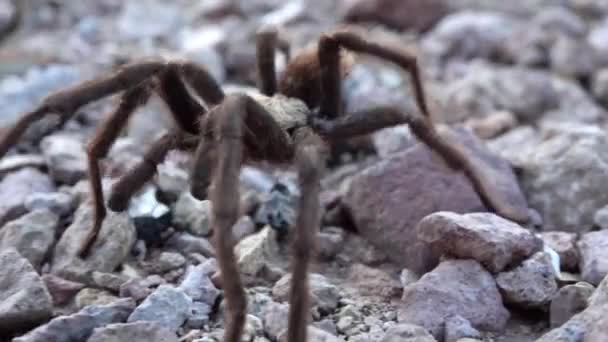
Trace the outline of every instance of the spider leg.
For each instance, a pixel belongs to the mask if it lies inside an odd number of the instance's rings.
[[[412,80],[416,102],[423,116],[430,119],[430,113],[426,103],[424,91],[421,80],[419,68],[415,56],[407,51],[390,46],[386,46],[372,42],[366,40],[357,34],[346,31],[340,31],[323,35],[320,39],[318,49],[318,54],[321,71],[321,78],[322,96],[320,106],[320,110],[321,114],[329,118],[335,118],[340,112],[341,89],[340,66],[340,47],[345,48],[355,52],[364,53],[384,59],[394,63],[409,72]]]
[[[288,326],[288,341],[295,342],[306,342],[310,302],[308,282],[308,274],[310,261],[314,256],[316,245],[315,237],[320,225],[320,180],[324,171],[325,160],[327,156],[327,147],[321,138],[308,128],[302,128],[295,133],[296,145],[295,159],[298,172],[299,187],[301,191],[298,207],[298,214],[296,224],[296,230],[293,245],[294,258],[292,267],[293,271],[290,293],[290,308]]]
[[[268,96],[274,95],[277,91],[277,76],[275,64],[275,55],[278,48],[285,56],[288,61],[290,58],[290,48],[289,43],[285,40],[280,38],[277,28],[271,25],[267,25],[259,29],[256,35],[256,53],[258,80],[259,82],[258,87],[261,93]]]
[[[181,137],[180,132],[170,132],[163,135],[155,141],[145,153],[141,161],[130,170],[119,178],[112,186],[111,194],[108,201],[108,206],[111,210],[119,212],[126,209],[129,201],[135,193],[141,189],[145,183],[149,181],[155,175],[157,165],[163,162],[169,151],[178,147]]]
[[[220,104],[224,100],[225,95],[221,87],[209,72],[203,68],[193,63],[178,63],[177,65],[183,78],[205,102],[210,107]]]
[[[501,193],[495,190],[490,178],[483,176],[486,174],[479,163],[473,158],[469,154],[459,141],[449,135],[440,135],[435,128],[429,118],[404,112],[397,108],[388,106],[389,107],[377,107],[344,115],[334,120],[314,119],[313,126],[318,133],[329,140],[339,140],[372,133],[380,129],[401,124],[408,124],[415,135],[424,143],[439,154],[452,168],[463,170],[484,203],[486,207],[503,216],[517,222],[528,222],[528,213],[522,211],[515,206],[511,205],[512,202]]]
[[[118,137],[122,128],[127,122],[129,118],[136,109],[146,103],[151,94],[151,87],[150,82],[145,82],[137,86],[126,91],[123,95],[116,111],[112,113],[98,130],[95,136],[88,146],[88,158],[89,174],[94,206],[94,223],[93,228],[89,233],[80,248],[78,253],[82,258],[87,255],[99,232],[106,214],[99,164],[99,159],[105,157],[114,142]]]
[[[6,131],[0,139],[0,159],[12,147],[26,130],[30,126],[41,119],[46,115],[52,113],[60,115],[62,123],[69,120],[76,112],[80,108],[86,104],[137,85],[164,68],[164,64],[156,62],[143,62],[126,66],[122,68],[115,73],[107,77],[82,83],[73,87],[59,91],[47,97],[39,107],[24,115],[10,128]]]

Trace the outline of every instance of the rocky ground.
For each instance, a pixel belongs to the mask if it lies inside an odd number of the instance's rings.
[[[219,82],[236,91],[254,86],[254,30],[264,24],[280,25],[296,51],[311,45],[321,32],[341,24],[365,32],[371,40],[409,47],[418,54],[435,119],[450,126],[472,155],[487,164],[486,173],[496,182],[499,193],[531,213],[532,221],[523,226],[489,213],[463,173],[452,169],[412,138],[406,125],[387,129],[349,147],[336,157],[323,183],[323,214],[318,257],[310,280],[313,297],[310,331],[311,341],[460,341],[608,341],[608,139],[606,133],[608,93],[608,2],[601,0],[529,0],[507,1],[457,0],[232,0],[125,1],[113,0],[29,0],[20,29],[0,47],[0,126],[7,126],[51,91],[100,75],[125,62],[147,57],[188,59],[207,67]],[[74,252],[92,225],[85,147],[100,120],[116,103],[116,97],[89,104],[59,130],[53,117],[35,126],[0,165],[0,341],[174,341],[201,342],[222,341],[223,297],[211,240],[210,201],[196,201],[188,192],[189,153],[174,151],[159,168],[156,179],[133,199],[127,212],[109,214],[89,258],[82,260]],[[247,166],[241,174],[241,217],[234,229],[238,259],[249,297],[245,342],[280,341],[285,331],[289,277],[289,241],[298,191],[294,171]],[[408,76],[386,63],[361,56],[343,86],[347,110],[392,103],[415,112]],[[107,185],[140,159],[148,143],[172,125],[160,100],[154,99],[136,114],[103,163]],[[11,20],[14,9],[8,0],[0,0],[0,28]],[[281,71],[286,61],[280,56],[276,60]]]

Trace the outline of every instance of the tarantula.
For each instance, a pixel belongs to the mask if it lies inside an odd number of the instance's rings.
[[[279,81],[275,69],[275,55],[278,49],[289,55],[289,47],[279,36],[276,28],[266,27],[257,33],[257,66],[260,94],[226,94],[205,69],[188,62],[142,62],[126,65],[111,75],[84,83],[48,96],[39,107],[21,117],[0,139],[0,156],[4,155],[30,125],[50,113],[58,114],[63,122],[71,118],[83,105],[124,90],[118,108],[107,117],[88,147],[89,174],[94,204],[94,223],[79,252],[80,257],[85,257],[96,238],[106,214],[106,206],[103,198],[99,159],[105,157],[132,113],[155,93],[165,102],[176,123],[175,128],[157,139],[146,152],[142,161],[113,184],[107,206],[114,211],[124,211],[132,195],[155,175],[156,167],[172,149],[195,150],[191,174],[191,194],[198,199],[206,199],[208,188],[213,206],[213,235],[226,301],[226,325],[224,341],[239,342],[246,316],[246,297],[235,258],[231,230],[238,217],[239,194],[238,177],[242,164],[249,161],[265,161],[284,166],[294,164],[298,172],[301,191],[293,243],[293,270],[287,338],[291,342],[306,342],[309,302],[307,272],[315,250],[315,236],[320,224],[320,183],[329,147],[334,142],[399,124],[408,123],[416,137],[435,151],[453,167],[464,170],[489,208],[509,216],[509,207],[496,197],[467,154],[452,141],[448,142],[434,128],[427,106],[415,56],[401,49],[368,41],[361,35],[345,30],[324,33],[315,48],[302,52],[289,61]],[[341,80],[346,76],[352,53],[367,54],[393,63],[410,73],[415,97],[420,113],[410,114],[393,107],[379,107],[353,113],[342,114]],[[202,99],[203,104],[194,97],[193,93]]]

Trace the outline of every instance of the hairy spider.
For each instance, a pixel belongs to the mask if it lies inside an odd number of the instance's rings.
[[[372,42],[357,34],[344,30],[323,34],[315,48],[301,53],[289,61],[281,79],[277,81],[274,58],[278,48],[289,54],[289,47],[280,39],[276,28],[266,27],[257,33],[257,67],[261,95],[238,94],[226,95],[205,69],[188,62],[140,62],[125,66],[113,74],[60,91],[47,97],[38,108],[22,116],[0,141],[0,156],[4,155],[30,125],[50,113],[59,114],[62,122],[68,121],[82,105],[124,90],[118,109],[110,114],[88,146],[89,173],[95,213],[93,226],[79,253],[84,258],[96,238],[106,213],[102,190],[99,162],[106,154],[133,112],[155,93],[164,100],[176,123],[175,128],[156,140],[145,154],[143,160],[114,183],[107,206],[114,211],[124,211],[132,195],[154,176],[157,166],[171,149],[195,150],[191,174],[191,193],[195,198],[204,199],[210,186],[210,197],[213,203],[213,235],[226,301],[226,325],[224,341],[239,342],[246,316],[246,297],[235,258],[231,230],[238,217],[239,194],[238,177],[241,166],[247,161],[265,161],[283,166],[293,164],[297,168],[301,192],[293,244],[292,281],[287,339],[291,342],[306,342],[309,301],[307,272],[315,250],[315,238],[319,225],[320,204],[318,197],[328,149],[333,142],[399,124],[409,124],[415,136],[435,151],[453,167],[464,170],[489,209],[508,217],[513,213],[509,205],[496,195],[466,153],[454,142],[445,140],[434,128],[426,103],[415,56],[398,48]],[[392,62],[410,73],[419,114],[406,113],[395,107],[379,107],[353,113],[341,114],[341,83],[351,61],[349,53],[363,53]],[[188,87],[204,101],[204,106],[193,97]]]

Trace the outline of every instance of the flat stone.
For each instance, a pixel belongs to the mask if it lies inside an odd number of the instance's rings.
[[[105,305],[95,305],[86,307],[75,314],[56,317],[46,324],[39,327],[20,337],[13,339],[13,342],[42,342],[55,341],[59,342],[86,341],[91,335],[95,328],[102,327],[112,323],[124,322],[135,307],[135,302],[131,299],[121,299],[111,304]]]
[[[509,265],[514,265],[541,249],[543,244],[542,240],[527,230],[515,223],[490,213],[475,213],[462,215],[449,212],[437,212],[426,217],[418,224],[418,238],[444,254],[449,254],[463,259],[472,258],[483,264],[490,272],[499,272]]]
[[[7,334],[23,329],[30,329],[50,318],[52,313],[52,299],[44,283],[28,260],[23,257],[13,248],[5,248],[0,253],[0,335]]]
[[[91,280],[93,271],[110,272],[123,262],[128,255],[135,240],[135,228],[125,213],[116,213],[109,211],[103,223],[101,230],[86,259],[78,257],[77,252],[88,233],[93,227],[93,208],[86,203],[77,210],[72,223],[63,234],[56,246],[52,265],[51,272],[67,279],[85,282]]]
[[[6,222],[14,219],[26,213],[25,201],[31,194],[38,193],[51,192],[55,189],[53,183],[49,176],[36,169],[30,168],[26,168],[6,175],[0,182],[0,196],[3,200],[0,204],[0,225]]]
[[[60,183],[74,185],[80,180],[86,177],[87,173],[87,156],[82,141],[75,136],[59,133],[45,137],[40,143],[40,147],[48,165],[50,174],[53,179]]]
[[[183,290],[167,285],[161,285],[138,306],[128,318],[128,323],[139,321],[148,321],[157,322],[168,329],[172,332],[176,332],[179,327],[185,322],[189,314],[192,300],[189,296],[185,294]]]
[[[17,219],[6,224],[0,230],[0,250],[7,249],[13,247],[36,268],[40,267],[53,244],[55,239],[56,230],[59,224],[59,218],[53,213],[47,210],[44,209],[31,212]]]
[[[184,278],[179,287],[182,290],[195,301],[199,301],[213,307],[220,293],[220,292],[213,284],[208,273],[207,265],[203,264],[189,267]]]
[[[87,342],[115,342],[136,341],[159,342],[178,342],[178,338],[176,334],[170,331],[157,322],[135,322],[133,323],[119,323],[111,324],[101,328],[96,328]]]

